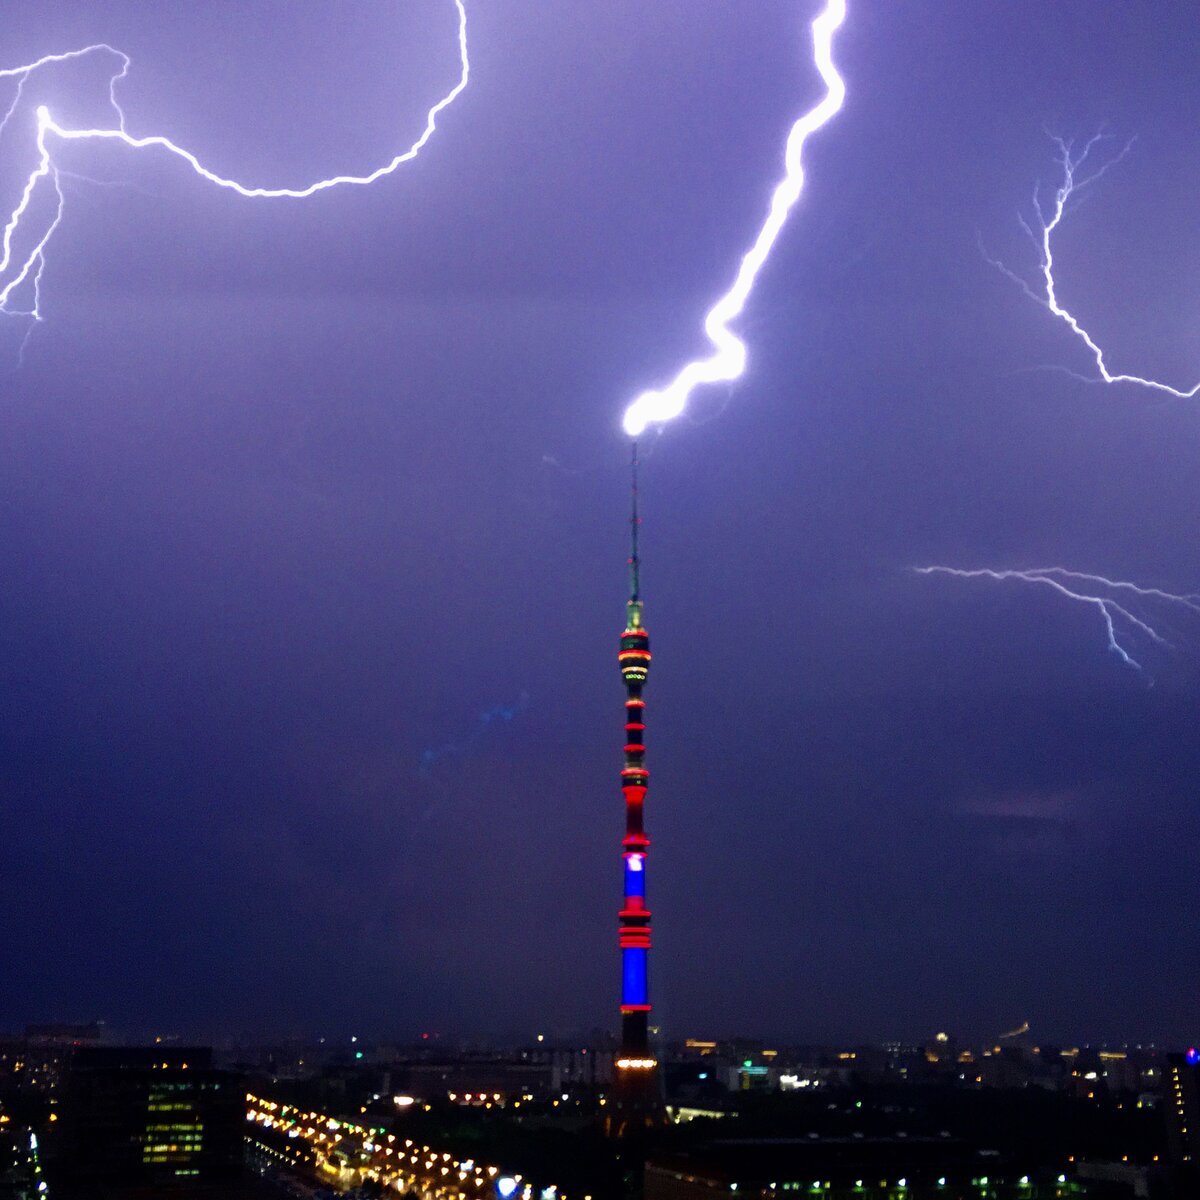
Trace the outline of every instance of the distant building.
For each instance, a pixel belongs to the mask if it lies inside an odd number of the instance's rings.
[[[959,1049],[956,1039],[944,1032],[939,1032],[925,1044],[923,1050],[926,1065],[932,1069],[926,1074],[943,1074],[952,1073],[957,1069]]]
[[[758,1091],[771,1090],[779,1085],[778,1072],[766,1065],[754,1062],[750,1057],[726,1068],[726,1086],[729,1091]]]
[[[434,1061],[404,1062],[393,1064],[390,1069],[390,1090],[426,1100],[465,1096],[487,1095],[501,1100],[528,1095],[542,1096],[550,1092],[555,1071],[549,1054],[545,1054],[537,1061],[499,1056],[447,1058]]]
[[[558,1091],[581,1085],[587,1089],[610,1084],[613,1077],[613,1057],[611,1053],[598,1052],[588,1048],[560,1049],[553,1052],[552,1059],[551,1091]]]
[[[1168,1152],[1174,1164],[1200,1164],[1200,1053],[1194,1048],[1183,1054],[1167,1054],[1164,1085],[1163,1106],[1167,1126]]]
[[[27,1025],[25,1031],[25,1042],[35,1046],[80,1046],[105,1044],[109,1039],[108,1030],[103,1022],[92,1022],[87,1024],[69,1023],[37,1024]]]
[[[47,1169],[55,1198],[93,1197],[102,1189],[115,1186],[150,1188],[155,1196],[196,1185],[237,1180],[243,1169],[244,1086],[240,1075],[212,1069],[211,1049],[155,1046],[149,1047],[80,1047],[72,1055],[64,1078],[52,1143],[47,1146]]]

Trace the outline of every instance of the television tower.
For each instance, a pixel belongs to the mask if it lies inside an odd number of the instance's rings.
[[[623,844],[623,905],[619,914],[619,940],[622,968],[620,1049],[614,1063],[613,1109],[606,1123],[612,1133],[619,1135],[660,1123],[663,1113],[658,1063],[649,1045],[649,1011],[648,958],[651,941],[650,913],[646,901],[646,861],[649,842],[644,830],[644,805],[649,776],[645,765],[645,702],[642,695],[651,659],[648,634],[643,624],[639,571],[638,455],[635,441],[632,450],[631,553],[626,625],[620,637],[619,665],[626,691],[623,784],[626,820]]]

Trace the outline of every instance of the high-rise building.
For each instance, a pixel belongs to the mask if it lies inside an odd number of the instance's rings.
[[[623,903],[619,915],[619,943],[621,959],[621,1041],[614,1065],[614,1082],[608,1128],[619,1135],[660,1121],[663,1107],[658,1063],[649,1043],[649,998],[648,960],[651,943],[651,913],[647,905],[646,866],[649,841],[645,833],[644,810],[649,777],[645,762],[645,704],[643,693],[651,659],[648,634],[644,625],[640,583],[637,448],[634,443],[632,455],[631,552],[626,624],[620,638],[619,666],[626,691],[622,783],[625,805],[625,832],[623,842]]]
[[[1168,1138],[1168,1152],[1173,1163],[1200,1165],[1200,1050],[1192,1048],[1185,1053],[1167,1054],[1163,1098]]]
[[[208,1048],[156,1047],[81,1047],[73,1053],[67,1070],[51,1150],[55,1195],[93,1197],[114,1186],[165,1189],[234,1181],[243,1171],[244,1086],[241,1075],[213,1069]]]

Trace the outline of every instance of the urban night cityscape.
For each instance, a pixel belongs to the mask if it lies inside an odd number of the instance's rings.
[[[1200,8],[1183,0],[604,0],[203,0],[14,0],[0,12],[0,947],[0,1200],[1200,1200],[1200,738],[1200,490],[1200,72]]]

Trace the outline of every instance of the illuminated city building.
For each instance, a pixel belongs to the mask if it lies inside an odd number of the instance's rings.
[[[619,915],[619,943],[621,959],[621,1041],[614,1065],[613,1105],[606,1125],[616,1134],[660,1122],[663,1111],[659,1065],[649,1043],[650,1004],[648,962],[651,939],[651,912],[647,905],[646,866],[650,842],[645,833],[644,810],[649,776],[645,763],[645,704],[643,693],[651,659],[648,634],[644,625],[640,583],[637,448],[634,442],[632,458],[631,552],[626,624],[620,638],[619,667],[626,691],[622,785],[625,802],[625,833],[623,841],[623,903]]]
[[[1167,1127],[1168,1149],[1171,1160],[1177,1164],[1200,1165],[1200,1050],[1191,1047],[1186,1053],[1167,1054],[1164,1084],[1163,1104]]]
[[[59,1121],[55,1124],[52,1147],[56,1195],[94,1197],[104,1187],[172,1188],[235,1181],[243,1170],[244,1089],[240,1075],[213,1069],[209,1048],[153,1047],[81,1047],[72,1056],[66,1074]]]

